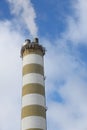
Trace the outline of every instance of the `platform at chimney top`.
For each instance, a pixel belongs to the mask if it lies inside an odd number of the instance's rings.
[[[22,57],[27,54],[32,53],[38,53],[42,55],[42,56],[45,55],[45,48],[41,45],[39,43],[39,39],[38,38],[34,38],[33,42],[32,40],[32,43],[30,39],[26,39],[21,49],[21,57]]]

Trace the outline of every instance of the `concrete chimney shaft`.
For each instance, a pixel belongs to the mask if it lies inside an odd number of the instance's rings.
[[[21,51],[21,55],[23,62],[23,71],[22,69],[23,79],[22,96],[22,110],[21,114],[22,122],[22,130],[46,130],[46,112],[45,89],[44,72],[44,57],[43,57],[45,53],[45,49],[40,45],[38,44],[34,44],[32,47],[32,42],[31,44],[30,40],[26,40],[24,45],[22,46]],[[36,38],[33,43],[38,43],[38,39]],[[27,44],[29,43],[30,45]]]

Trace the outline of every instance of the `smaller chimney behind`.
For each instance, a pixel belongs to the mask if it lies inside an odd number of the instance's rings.
[[[38,38],[34,38],[34,41],[32,41],[36,44],[40,43],[39,42],[39,39]]]

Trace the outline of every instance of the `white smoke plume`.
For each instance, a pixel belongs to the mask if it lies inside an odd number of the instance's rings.
[[[27,28],[30,32],[30,33],[33,37],[37,36],[38,29],[35,21],[36,17],[36,14],[33,6],[30,0],[7,0],[9,3],[11,7],[11,13],[15,15],[15,17],[16,15],[18,19],[19,18],[22,22],[23,23],[25,24]]]

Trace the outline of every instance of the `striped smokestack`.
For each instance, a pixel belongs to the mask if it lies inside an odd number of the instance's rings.
[[[35,38],[33,42],[32,42],[28,39],[26,39],[24,44],[21,49],[21,55],[23,62],[23,72],[22,70],[23,78],[22,96],[22,110],[21,114],[22,122],[22,130],[46,130],[46,110],[45,97],[45,93],[44,70],[44,62],[43,57],[45,53],[45,49],[39,44],[38,38]]]

